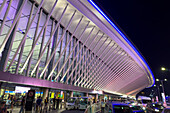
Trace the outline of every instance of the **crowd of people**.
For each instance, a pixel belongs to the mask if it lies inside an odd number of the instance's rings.
[[[0,104],[0,113],[7,113],[8,112],[7,109],[10,109],[10,112],[12,113],[13,107],[14,109],[14,104],[16,101],[16,97],[12,95],[9,95],[6,101],[1,101]]]
[[[43,101],[40,95],[36,100],[34,100],[32,109],[35,110],[36,113],[41,113],[42,111],[47,112],[48,110],[52,110],[59,109],[59,104],[61,103],[61,99],[59,99],[53,98],[50,103],[50,101],[49,100],[47,96]],[[12,113],[14,106],[14,104],[16,100],[14,97],[15,96],[11,96],[9,95],[8,99],[5,101],[1,101],[0,104],[0,113]],[[19,106],[20,108],[19,113],[24,113],[26,102],[26,98],[27,97],[23,96],[21,102]]]

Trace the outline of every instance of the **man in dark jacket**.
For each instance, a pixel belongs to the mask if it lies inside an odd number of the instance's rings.
[[[5,105],[5,102],[1,102],[0,105],[0,113],[7,113],[7,109]]]
[[[19,113],[20,113],[24,112],[25,100],[25,96],[23,96],[21,103],[21,108]]]

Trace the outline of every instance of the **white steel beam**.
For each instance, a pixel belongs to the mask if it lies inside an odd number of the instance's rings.
[[[68,57],[64,63],[61,69],[62,69],[68,60],[70,56],[76,46],[74,46],[71,52],[71,53],[69,53]],[[74,32],[71,36],[71,38],[72,38],[77,30],[78,26],[79,26],[81,21],[83,17],[82,15],[82,17],[77,26],[77,27]],[[80,36],[81,39],[82,37],[90,22],[88,22],[88,23]],[[49,76],[50,77],[54,71],[56,66],[57,66],[57,65],[59,61],[60,60],[58,60],[55,65],[55,66],[51,72]],[[60,74],[56,74],[58,75],[54,78],[57,79],[59,75]],[[64,52],[64,51],[63,50],[63,52]]]
[[[49,41],[48,39],[49,43],[50,44],[47,44],[48,42],[45,44],[49,46],[45,47],[46,48],[48,48],[47,51],[45,63],[46,66],[49,56],[50,56],[50,51],[51,47],[50,49],[52,42],[51,44],[51,40]],[[53,20],[52,23],[50,35],[50,37],[53,37],[53,32],[55,24],[55,20]],[[39,59],[40,60],[42,56],[41,56],[45,51],[45,49],[43,49],[39,58],[37,62],[39,61],[40,63]],[[44,77],[41,78],[45,79],[46,77],[47,72],[46,74],[47,69],[46,69],[43,75]],[[33,69],[35,71],[33,68],[31,75],[33,74]],[[37,63],[36,65],[38,66]],[[53,66],[52,65],[52,67],[53,67]],[[34,66],[34,68],[35,68],[35,67]],[[52,80],[52,77],[51,78]]]
[[[65,46],[66,46],[68,42],[69,32],[66,33],[66,37]],[[65,62],[66,58],[66,50],[64,53],[64,57],[63,62]],[[62,75],[64,75],[65,69],[65,68],[64,66],[62,73]],[[69,60],[68,59],[68,61],[69,61]]]
[[[12,59],[8,67],[7,72],[9,70],[13,63],[19,51],[26,39],[28,33],[34,20],[40,9],[43,4],[43,1],[45,0],[42,0],[40,5],[39,5],[38,9],[36,13],[32,19],[29,25],[26,30],[27,30],[24,35],[24,36],[21,41]],[[26,65],[26,64],[25,63],[25,65]],[[24,66],[24,68],[25,68],[25,67]],[[24,69],[23,68],[23,70],[24,70]],[[22,74],[22,71],[21,72]]]
[[[18,20],[22,12],[22,10],[25,5],[27,1],[28,0],[23,0],[23,2],[16,16],[15,17],[15,18],[6,36],[4,40],[3,41],[2,45],[0,47],[0,52],[1,54],[7,42],[7,40],[8,40],[11,33],[13,29],[16,24],[16,23]]]
[[[132,75],[135,73],[136,73],[137,69],[138,69],[140,68],[133,66],[135,65],[131,65],[127,66],[124,70],[123,69],[121,73],[123,74],[117,74],[121,77],[116,76],[115,80],[114,78],[112,83],[111,81],[109,84],[109,85],[114,83],[114,84],[118,82],[120,82],[118,78],[122,78],[123,76],[126,77],[124,76],[126,73],[127,76]],[[108,89],[110,89],[112,88],[108,86]],[[129,78],[128,76],[127,78]],[[104,85],[103,87],[105,87]],[[130,66],[130,67],[129,68],[129,66]],[[126,70],[126,71],[125,72],[125,70]],[[123,84],[122,83],[122,85],[123,85]],[[137,85],[137,84],[136,83],[136,85]],[[115,84],[115,86],[116,86],[116,85]]]
[[[16,67],[15,74],[18,74],[19,67],[21,62],[23,52],[25,44],[25,41],[24,41],[19,54],[18,62]],[[30,15],[28,19],[26,30],[27,32],[28,28],[29,24],[30,24],[33,12],[35,5],[35,1],[32,5],[31,10],[29,15]]]
[[[85,50],[85,45],[82,49],[82,53],[80,53],[80,57],[81,56],[79,60],[80,60],[80,63],[78,65],[79,67],[76,74],[75,73],[75,77],[74,76],[73,81],[75,81],[75,78],[76,78],[81,74],[83,70],[80,70],[81,66],[83,62],[84,60],[85,62],[84,57],[85,53],[86,55]],[[73,83],[72,85],[74,85]]]
[[[46,42],[46,46],[44,47],[38,60],[31,73],[31,77],[32,76],[40,62],[46,49],[51,42],[52,38],[58,27],[59,26],[63,16],[64,16],[64,14],[68,6],[68,4],[67,4],[64,9],[64,11],[63,11],[61,16],[58,22],[57,23],[57,24],[54,29],[55,30],[51,31],[50,37],[47,43]],[[43,74],[42,73],[40,77],[42,77],[42,76],[44,73],[47,68],[46,66],[43,70]],[[47,66],[50,62],[49,59],[46,63]],[[55,50],[54,49],[54,51],[55,51]],[[54,52],[53,53],[54,55]],[[51,59],[51,56],[50,57]]]
[[[99,62],[98,62],[100,57],[101,58],[102,55],[102,56],[106,49],[108,48],[108,47],[111,44],[112,40],[110,40],[110,42],[107,44],[107,46],[102,50],[101,54],[98,56],[98,58],[95,59],[96,61],[93,63],[93,65],[90,67],[91,68],[93,67],[93,69],[89,76],[90,77],[89,80],[86,82],[86,84],[83,86],[86,87],[88,83],[90,84],[89,82],[91,81],[92,82],[91,80],[95,78],[94,70],[95,71],[96,67],[99,65]],[[96,63],[96,65],[94,65]],[[97,64],[98,63],[98,64]]]
[[[63,36],[65,32],[64,27],[63,30],[60,25],[59,25],[57,29],[57,35],[55,31],[55,34],[53,35],[53,39],[54,38],[52,43],[53,43],[50,57],[51,60],[47,59],[47,62],[45,66],[48,65],[50,66],[46,67],[47,69],[48,67],[48,70],[47,77],[53,67],[55,63],[55,56],[57,52],[56,49],[55,51],[56,46],[57,48],[60,43],[60,47],[59,47],[61,51],[62,40],[63,40],[62,36]],[[61,29],[62,29],[62,32],[64,32],[60,38],[59,42],[58,40],[59,36],[59,33]],[[54,42],[55,37],[57,37],[57,38]],[[59,56],[61,56],[60,52],[59,51]],[[51,77],[51,81],[52,79],[54,75],[52,76]],[[54,45],[55,42],[55,47]],[[58,36],[55,36],[56,35]],[[58,66],[59,68],[59,65]]]
[[[107,62],[113,61],[111,60],[114,59],[116,55],[116,54],[122,49],[118,48],[118,45],[113,51],[111,55],[110,53],[110,56],[106,59],[106,63]],[[99,68],[96,69],[98,69],[96,72],[97,74],[98,70],[101,71],[102,72],[109,71],[111,71],[107,69],[107,66],[102,62],[104,61],[101,61],[102,65],[101,64]],[[101,74],[99,74],[99,76],[104,76]],[[97,77],[98,80],[100,77]],[[103,66],[104,64],[104,68]],[[114,54],[114,52],[115,52],[115,53]],[[112,55],[113,55],[113,56],[112,57]],[[111,57],[111,58],[110,59],[110,57]],[[93,82],[93,84],[94,84],[94,83]]]
[[[45,27],[42,38],[40,49],[38,58],[39,60],[40,55],[41,55],[44,44],[44,42],[45,40],[47,27]],[[36,77],[37,79],[38,77],[39,69],[39,65],[38,65],[35,73]],[[41,11],[42,11],[42,10],[41,9]]]
[[[83,73],[85,73],[84,77],[85,75],[86,77],[87,73],[86,71],[88,70],[89,64],[88,62],[90,57],[92,55],[89,53],[89,49],[87,48],[86,47],[87,57],[83,64],[81,68],[82,69],[84,65],[86,65],[85,69],[80,76],[76,81],[74,84],[75,85],[78,81],[80,78],[81,76],[82,78]],[[104,34],[103,32],[103,34],[100,38],[94,47],[91,51],[92,51],[96,48],[99,43],[98,42],[101,41],[102,37],[103,39]],[[97,33],[94,39],[97,38],[98,33]],[[91,47],[93,43],[92,42],[89,47]],[[93,42],[95,40],[91,41]],[[98,32],[100,32],[99,30]],[[90,61],[91,61],[91,60],[90,59]],[[88,66],[87,64],[88,63]],[[81,81],[82,81],[82,80],[81,79]],[[80,84],[80,83],[79,82],[79,84]]]
[[[39,26],[42,14],[42,10],[41,8],[39,15],[38,20],[35,31],[33,40],[32,45],[32,49],[36,43],[35,42],[39,29]],[[27,65],[26,76],[29,76],[31,63],[32,58],[33,54],[30,56],[30,58]],[[36,76],[37,79],[38,77],[38,75],[34,75]]]
[[[136,68],[133,64],[130,64],[130,65],[125,67],[124,71],[123,70],[121,75],[123,75],[123,74],[128,74],[128,75],[134,73],[134,71],[136,71],[138,68]],[[115,76],[112,76],[112,78],[110,78],[111,80],[108,82],[109,83],[102,86],[102,88],[107,88],[111,90],[111,87],[109,87],[113,82],[112,82],[113,80],[118,78],[118,76],[116,76],[116,78],[115,78]],[[117,80],[115,82],[117,81],[118,82]],[[133,69],[133,70],[132,69]],[[126,71],[125,70],[126,70]],[[113,77],[114,77],[114,78]],[[116,86],[115,87],[116,87]]]
[[[118,65],[114,66],[111,66],[115,68],[113,69],[114,68],[111,69],[111,68],[105,65],[106,66],[103,66],[107,68],[105,70],[109,69],[108,70],[110,69],[111,71],[109,72],[110,71],[104,72],[106,71],[101,71],[99,72],[103,72],[99,74],[103,76],[100,78],[96,78],[99,79],[95,81],[97,82],[95,82],[90,86],[91,88],[94,84],[94,83],[97,84],[102,84],[101,81],[106,80],[104,79],[108,77],[109,79],[110,76],[111,75],[107,73],[113,73],[113,71],[112,70],[119,68],[118,67]],[[119,64],[122,58],[121,56],[120,59],[116,60],[115,63],[115,64]],[[118,58],[123,51],[122,50],[120,54],[116,56]],[[108,74],[109,76],[109,77],[107,76]],[[115,58],[114,56],[113,58]],[[110,61],[112,61],[111,59]],[[109,64],[109,63],[108,62],[108,64]],[[100,82],[99,83],[99,81],[100,81]]]
[[[51,55],[46,64],[46,65],[40,75],[41,78],[49,64],[55,53],[59,44],[63,39],[69,26],[70,26],[72,20],[76,12],[77,11],[75,11],[72,16],[71,19],[70,19],[68,24],[66,28],[65,28],[61,38],[60,39],[57,43],[56,46],[53,51]],[[59,61],[62,55],[60,53],[60,58],[58,59]]]
[[[71,49],[72,45],[71,47],[72,42],[71,44],[72,39],[72,37],[70,42],[66,42],[69,43],[70,43],[69,48],[69,53],[68,54],[72,53],[71,52]],[[70,63],[70,59],[69,57],[67,68],[69,67]],[[69,71],[67,74],[69,75]],[[68,33],[68,35],[69,35],[69,34]],[[66,59],[65,60],[66,62]]]
[[[131,64],[127,64],[124,66],[124,70],[120,71],[117,75],[118,76],[111,76],[113,77],[109,79],[107,87],[108,85],[109,87],[109,83],[110,85],[113,80],[116,81],[117,81],[117,79],[120,75],[120,77],[126,74],[127,75],[134,73],[134,71],[135,71],[139,68],[135,66],[131,60],[130,63]],[[104,87],[103,85],[102,87]],[[106,86],[106,85],[105,84],[105,86]]]
[[[93,31],[95,27],[95,25],[90,32],[88,36],[83,44],[83,46],[81,46],[81,50],[80,48],[76,55],[73,59],[73,60],[69,67],[66,71],[61,80],[60,81],[60,82],[63,81],[64,78],[66,74],[69,70],[72,64],[74,68],[74,62],[77,58],[79,54],[80,50],[81,52],[82,47],[84,47],[84,46],[89,38],[90,38],[90,36]],[[74,51],[77,45],[77,48],[79,43],[80,37],[77,41],[77,42],[74,46],[72,51]],[[60,73],[62,69],[61,68],[58,74]],[[64,65],[63,66],[64,68]]]
[[[77,25],[73,33],[70,38],[70,39],[67,43],[67,44],[64,49],[63,52],[64,52],[67,46],[70,42],[72,39],[72,38],[77,30],[78,30],[78,28],[83,18],[83,16],[82,16]],[[56,67],[57,66],[57,62],[61,61],[58,59],[56,63]],[[48,80],[50,77],[51,76],[48,76]],[[71,54],[70,52],[69,54]]]
[[[99,61],[97,65],[93,68],[93,70],[91,74],[94,75],[89,79],[91,80],[87,81],[86,85],[85,83],[85,88],[88,83],[90,84],[86,87],[90,87],[88,86],[93,83],[93,81],[97,79],[99,76],[97,76],[98,69],[101,64],[103,61],[104,60],[99,60],[100,57],[104,54],[101,54],[101,56],[100,55],[98,59],[97,59],[95,60]],[[107,55],[107,53],[108,55],[113,47],[114,47],[115,43],[114,43],[110,49],[108,49],[110,50],[106,52],[104,58],[102,59],[106,59],[105,58]],[[105,53],[104,52],[107,48],[109,45],[109,43],[105,49],[104,49],[102,53]],[[92,80],[91,82],[89,81]],[[110,43],[111,43],[111,42],[110,41]]]
[[[118,76],[116,72],[122,68],[117,68],[118,69],[114,68],[116,69],[114,72],[107,74],[110,75],[109,77],[105,78],[108,84],[110,80],[111,81],[114,79],[116,79],[114,78]],[[122,65],[123,67],[123,68],[127,68],[128,66],[131,67],[128,65],[132,65],[130,64],[132,63],[129,64],[129,62],[132,62],[130,61],[132,60],[127,60],[127,62]],[[99,85],[103,87],[103,85],[107,85],[103,83]],[[114,70],[114,69],[113,68],[113,70]],[[123,70],[122,71],[123,73]]]
[[[1,60],[3,63],[2,62],[3,66],[2,64],[3,67],[1,67],[3,72],[4,70],[5,72],[8,61],[11,50],[11,49],[13,45],[14,40],[18,26],[21,15],[20,15],[17,21],[15,27],[14,25],[14,29],[13,29],[11,34],[10,35],[8,40],[5,46]],[[8,6],[7,11],[5,14],[5,16],[3,22],[4,22],[2,26],[1,25],[2,30],[1,28],[2,31],[4,25],[9,11],[11,6],[12,1],[11,0]],[[15,14],[17,14],[20,8],[22,3],[24,2],[20,1],[18,4],[17,9]]]
[[[72,59],[71,64],[73,62],[74,54],[75,56],[75,51],[71,52],[73,53],[69,53],[72,54]],[[76,38],[73,38],[73,48],[76,43]],[[71,81],[69,82],[71,82],[73,78],[73,74],[71,77]],[[73,67],[72,65],[70,70],[74,69],[73,68]],[[67,69],[69,68],[70,64],[69,65]],[[68,70],[69,76],[70,74]]]
[[[107,72],[103,71],[100,71],[99,74],[103,76],[101,77],[105,77],[103,78],[97,78],[95,82],[93,82],[93,84],[89,87],[91,87],[95,84],[100,83],[102,83],[98,81],[105,80],[104,78],[107,77],[108,74],[106,74],[110,71]],[[120,51],[122,52],[116,56],[116,57],[120,59],[116,60],[114,60],[115,62],[113,63],[118,64],[119,64],[122,59],[122,62],[124,57],[120,56],[120,54],[124,51]],[[110,65],[112,66],[107,66],[105,65],[103,66],[107,68],[105,70],[109,69],[108,70],[110,69],[111,71],[109,72],[112,72],[113,68],[112,70],[111,67],[114,67],[116,70],[118,65],[114,66]],[[124,54],[126,54],[125,51]],[[108,64],[109,64],[109,63],[108,62]],[[100,73],[101,72],[103,73]],[[115,57],[114,57],[114,58],[115,58]]]
[[[72,69],[72,71],[68,77],[67,76],[66,83],[67,83],[70,77],[73,73],[77,66],[81,61],[83,59],[84,55],[86,55],[88,49],[87,48],[85,54],[83,51],[83,55],[79,61],[76,65],[74,69]],[[90,43],[90,47],[91,46],[93,42],[96,38],[100,31],[98,31],[96,35],[95,35],[93,39]],[[74,80],[76,78],[77,74],[74,75],[76,76],[72,79]],[[84,48],[85,43],[84,45],[83,43],[82,47]],[[83,69],[79,67],[79,70]]]
[[[6,19],[8,15],[9,11],[11,7],[12,1],[14,0],[10,0],[9,4],[8,5],[7,9],[3,18],[3,21],[0,28],[0,36],[1,34],[3,29],[6,21]],[[5,1],[7,0],[3,0]],[[4,2],[3,1],[3,3],[4,3]],[[3,4],[2,3],[2,5],[3,5]],[[20,17],[19,16],[19,18],[20,18]]]
[[[84,65],[86,65],[85,69],[80,76],[76,81],[74,84],[76,84],[80,78],[81,76],[82,78],[83,73],[85,73],[84,77],[87,76],[88,73],[87,72],[89,65],[89,63],[87,63],[92,61],[90,60],[89,62],[89,58],[90,58],[92,53],[89,53],[89,52],[94,50],[97,46],[99,43],[98,42],[100,42],[103,37],[104,37],[104,32],[102,35],[96,44],[92,50],[88,50],[90,49],[86,48],[87,55],[86,59],[83,64],[81,68],[82,69]],[[93,43],[91,43],[89,47],[91,47]],[[97,38],[97,35],[94,37]],[[93,39],[93,41],[94,41],[94,40]],[[88,64],[88,65],[87,66],[87,64]],[[82,80],[81,79],[81,81],[82,81]],[[80,85],[80,82],[79,83]]]
[[[20,72],[22,73],[26,66],[30,58],[33,53],[35,47],[41,35],[44,30],[44,29],[47,25],[49,20],[56,5],[58,0],[56,0],[49,14],[48,15],[48,16],[44,24],[44,25],[41,30],[38,36],[35,41],[35,43],[28,55],[26,60],[25,61],[23,66]]]
[[[132,75],[136,75],[140,74],[136,71],[140,68],[136,67],[131,68],[133,67],[131,67],[127,69],[130,71],[124,73],[124,74],[122,75],[127,74],[129,77],[130,75],[134,77],[131,77],[131,79],[122,84],[122,87],[123,87],[128,84],[124,84],[127,83],[132,82],[135,76]],[[121,81],[118,79],[118,76],[115,81],[114,79],[113,82],[109,82],[111,83],[117,83]],[[116,90],[122,89],[115,84],[116,88]],[[132,87],[134,87],[139,86],[137,83],[135,86]],[[107,87],[110,88],[111,90],[111,87]],[[123,79],[122,76],[121,78]],[[127,77],[126,79],[128,79]],[[120,76],[121,76],[121,75],[120,74]],[[131,80],[132,80],[132,81],[131,82]]]
[[[97,83],[97,84],[100,83],[98,87],[100,86],[101,84],[104,84],[106,82],[107,83],[106,81],[108,80],[110,80],[110,77],[111,77],[117,74],[115,74],[117,72],[118,69],[121,69],[119,67],[121,67],[122,65],[125,65],[121,63],[124,61],[124,58],[126,58],[126,57],[123,57],[123,58],[119,59],[119,61],[117,61],[117,63],[115,62],[116,65],[115,66],[112,66],[113,68],[112,68],[112,71],[108,74],[108,72],[104,74],[104,76],[99,80],[100,82]],[[109,75],[108,77],[107,75]],[[91,87],[93,87],[91,86]],[[103,73],[102,74],[103,74]],[[104,81],[105,81],[105,82]]]
[[[109,59],[112,54],[110,54],[106,61]],[[100,65],[102,62],[102,60],[100,60]],[[79,79],[79,77],[75,83],[76,85],[76,83]],[[114,49],[115,50],[116,50],[118,46]],[[113,45],[113,47],[114,47],[114,46]],[[110,50],[111,50],[111,49],[110,48]],[[109,54],[109,51],[108,52]],[[113,53],[113,52],[112,51],[112,53]],[[106,55],[105,56],[106,58]],[[84,72],[84,71],[83,70],[83,72]],[[96,70],[96,72],[97,72],[97,71]]]
[[[66,34],[67,32],[66,32],[67,30],[64,31],[64,33],[62,34],[62,37],[60,38],[61,41],[58,42],[60,43],[60,47],[59,48],[61,49],[59,50],[60,52],[59,52],[59,58],[60,58],[60,60],[59,60],[60,62],[58,63],[57,73],[60,67],[60,64],[61,64],[61,58],[62,58],[61,50],[62,51],[62,44],[63,44],[63,39],[65,35],[68,35]],[[55,65],[55,62],[53,62],[53,67]],[[56,46],[56,47],[58,47]],[[66,28],[67,29],[67,28]],[[57,49],[57,48],[56,48]],[[55,53],[54,53],[55,54]],[[51,70],[50,70],[51,71]],[[57,81],[58,81],[58,80]]]
[[[58,78],[61,71],[64,67],[70,56],[72,52],[73,52],[77,45],[79,41],[82,37],[90,22],[89,20],[86,26],[81,34],[79,39],[72,49],[71,53],[68,55],[68,57],[64,63],[60,70],[56,76],[54,80],[56,80]],[[49,76],[51,76],[54,71],[54,70],[58,63],[56,63],[54,67]],[[71,37],[72,39],[73,35],[73,33]]]
[[[72,71],[67,79],[68,82],[68,79],[73,73],[76,68],[77,70],[77,65],[80,64],[76,62],[76,65],[74,67],[74,62],[78,56],[82,49],[86,43],[88,39],[89,39],[91,34],[94,29],[94,26],[93,28],[88,36],[83,44],[79,49],[79,50],[73,60],[66,72],[63,76],[61,80],[62,83],[63,78],[64,80],[65,75],[69,70],[69,69],[71,66],[72,64],[74,68],[73,67]],[[80,59],[79,62],[81,61]],[[75,76],[76,76],[76,75],[75,74]]]
[[[0,11],[0,16],[1,14],[1,13],[7,1],[8,0],[3,0],[3,3],[1,4]]]
[[[99,51],[103,46],[108,39],[108,36],[102,43],[101,45],[96,52],[96,55]],[[85,79],[81,85],[82,87],[86,81],[87,81],[90,76],[87,76],[86,80],[84,76],[84,80]],[[89,68],[91,67],[91,61],[93,61],[94,57],[89,63]],[[90,69],[87,71],[89,72],[90,70]]]

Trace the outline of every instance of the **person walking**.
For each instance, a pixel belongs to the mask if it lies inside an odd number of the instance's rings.
[[[19,112],[20,113],[24,113],[24,109],[25,103],[26,99],[25,101],[25,96],[23,96],[21,103],[21,108]]]
[[[40,113],[42,109],[41,110],[42,100],[40,96],[39,96],[36,102],[36,112],[39,113]]]
[[[59,98],[55,100],[57,100],[57,102],[56,109],[60,109],[59,108],[60,101]]]
[[[7,109],[10,109],[11,105],[11,98],[9,96],[6,102]]]
[[[14,95],[12,95],[11,98],[11,109],[10,113],[12,113],[14,105],[16,100]]]
[[[47,113],[48,107],[48,97],[46,97],[46,99],[44,101],[45,106],[44,107],[44,111]]]
[[[5,105],[5,102],[1,102],[0,105],[0,113],[7,113],[7,109]]]
[[[56,100],[54,96],[53,101],[53,110],[55,110],[55,106]]]
[[[102,99],[101,104],[101,113],[104,113],[105,104],[104,99]]]

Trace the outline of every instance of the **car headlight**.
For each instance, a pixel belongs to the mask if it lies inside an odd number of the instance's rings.
[[[143,110],[146,110],[145,106],[144,108],[143,106]]]
[[[155,112],[159,112],[159,109],[155,109]]]

